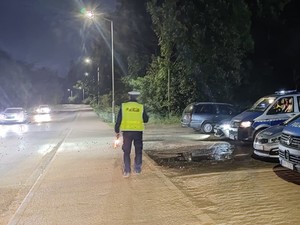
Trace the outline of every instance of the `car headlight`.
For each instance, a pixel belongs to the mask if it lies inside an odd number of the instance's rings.
[[[48,108],[44,108],[44,112],[46,113],[50,113],[51,109],[50,111],[50,108],[46,107]]]
[[[241,122],[240,127],[245,128],[247,128],[251,126],[252,122],[250,121],[243,121],[245,122]]]
[[[17,114],[15,117],[15,119],[21,122],[24,120],[24,115],[22,114]]]
[[[224,124],[220,126],[225,130],[228,130],[230,128],[230,124]]]
[[[271,141],[269,142],[274,143],[279,143],[279,141],[280,137],[276,137],[269,140]]]
[[[264,138],[262,138],[256,137],[255,140],[256,143],[264,144],[268,143],[268,139]]]

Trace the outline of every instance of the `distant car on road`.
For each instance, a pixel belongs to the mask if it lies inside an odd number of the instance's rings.
[[[227,103],[205,102],[195,102],[197,103],[192,103],[187,106],[182,113],[181,124],[184,127],[188,127],[192,128],[197,131],[204,133],[213,133],[215,124],[225,119],[231,118],[237,114],[236,108],[232,105]]]
[[[6,108],[0,115],[0,123],[23,123],[27,122],[28,118],[28,117],[27,113],[25,109],[21,107],[13,107],[11,108]]]
[[[39,114],[49,114],[51,111],[51,109],[49,105],[40,105],[37,107],[35,112]]]
[[[279,148],[279,142],[282,131],[284,128],[286,126],[295,120],[300,117],[300,114],[298,114],[280,124],[273,126],[270,127],[264,130],[263,130],[257,134],[253,143],[254,153],[255,155],[266,158],[278,158]]]

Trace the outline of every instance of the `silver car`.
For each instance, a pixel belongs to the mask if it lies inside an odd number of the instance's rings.
[[[27,122],[28,116],[26,110],[21,107],[16,107],[12,108],[6,108],[0,115],[0,122],[3,123],[22,123]]]
[[[257,134],[253,143],[254,153],[255,155],[266,158],[278,158],[279,148],[279,141],[283,128],[291,122],[295,120],[297,118],[299,118],[300,114],[298,114],[280,124],[273,126],[263,130]]]
[[[192,128],[197,131],[204,133],[214,133],[214,126],[221,121],[226,119],[230,119],[237,114],[236,108],[232,105],[227,103],[205,102],[199,102],[193,103],[188,105],[184,110],[182,114],[181,123],[182,127],[188,127]]]

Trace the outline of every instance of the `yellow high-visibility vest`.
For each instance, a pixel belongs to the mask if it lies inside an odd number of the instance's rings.
[[[128,102],[122,104],[122,119],[120,127],[121,131],[142,131],[144,130],[143,113],[143,105],[136,102]]]

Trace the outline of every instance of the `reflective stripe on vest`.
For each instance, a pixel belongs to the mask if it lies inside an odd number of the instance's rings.
[[[143,105],[136,102],[128,102],[122,104],[122,119],[120,127],[121,131],[142,131],[144,130],[143,115]]]

